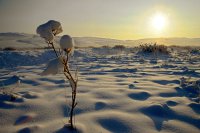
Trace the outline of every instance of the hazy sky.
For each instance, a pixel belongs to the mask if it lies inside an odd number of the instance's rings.
[[[12,32],[35,33],[36,27],[41,24],[51,19],[57,20],[61,22],[64,32],[61,34],[69,34],[73,36],[91,36],[111,38],[122,39],[135,39],[140,38],[163,37],[200,37],[200,0],[0,0],[0,32]],[[155,25],[151,24],[157,13],[161,14],[164,19],[162,30],[157,30]],[[157,20],[159,24],[161,19]]]

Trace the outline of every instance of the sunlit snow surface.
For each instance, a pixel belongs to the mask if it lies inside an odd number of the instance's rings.
[[[78,104],[76,108],[75,124],[78,132],[91,133],[105,133],[109,132],[130,133],[154,133],[158,132],[167,133],[171,132],[180,133],[199,133],[200,129],[200,104],[197,102],[199,97],[194,97],[192,89],[186,89],[180,85],[180,79],[183,77],[187,78],[191,76],[191,80],[197,81],[200,77],[200,56],[197,54],[191,54],[189,59],[187,50],[181,49],[175,49],[170,56],[152,55],[145,55],[137,54],[136,50],[125,49],[124,51],[110,49],[96,48],[80,48],[75,50],[74,55],[70,60],[70,67],[73,71],[78,69],[78,78],[79,76],[77,99]],[[42,76],[41,74],[46,68],[46,64],[51,60],[56,58],[53,51],[49,50],[27,49],[29,50],[0,51],[0,88],[10,87],[15,89],[12,91],[18,95],[17,101],[10,102],[6,95],[0,94],[0,132],[4,133],[17,132],[33,132],[37,133],[54,132],[60,133],[69,131],[63,127],[68,121],[69,111],[71,96],[71,88],[61,72],[55,75]],[[11,85],[15,85],[19,79],[21,84],[17,87]]]

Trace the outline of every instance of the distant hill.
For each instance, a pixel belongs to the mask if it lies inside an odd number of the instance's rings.
[[[123,45],[132,47],[133,46],[137,46],[144,43],[155,43],[167,45],[189,46],[200,46],[200,38],[150,38],[134,40],[121,40],[105,38],[91,37],[74,37],[75,42],[77,47],[100,47],[106,45],[106,46]],[[0,48],[10,47],[19,48],[42,48],[47,46],[47,45],[44,40],[37,35],[21,33],[0,33]],[[56,45],[58,45],[59,39],[61,37],[56,37]]]

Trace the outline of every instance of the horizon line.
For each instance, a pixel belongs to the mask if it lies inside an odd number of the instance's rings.
[[[127,41],[141,40],[146,39],[184,39],[182,38],[187,39],[200,39],[200,37],[183,37],[185,36],[181,37],[148,37],[144,38],[146,37],[142,38],[130,39],[123,39],[111,38],[107,37],[93,36],[71,36],[74,38],[93,38],[108,39],[112,40]],[[27,34],[32,35],[36,35],[40,36],[37,34],[32,33],[18,32],[0,32],[0,34],[12,33],[19,34]],[[60,37],[63,35],[58,35],[55,37]]]

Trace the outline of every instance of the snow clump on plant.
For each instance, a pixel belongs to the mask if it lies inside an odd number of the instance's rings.
[[[67,54],[72,53],[73,53],[74,45],[74,43],[73,38],[68,35],[63,35],[60,40],[60,45],[61,49],[67,53]]]
[[[64,64],[63,66],[62,60],[62,58],[60,55],[60,57],[53,59],[47,64],[46,68],[41,74],[42,76],[49,75],[57,75],[55,74],[59,73],[63,71]]]
[[[41,25],[37,27],[37,30],[36,31],[38,35],[39,33],[40,37],[44,38],[46,42],[52,43],[54,39],[54,36],[62,32],[63,30],[62,31],[62,27],[60,23],[60,22],[53,20],[49,20],[48,22]]]

